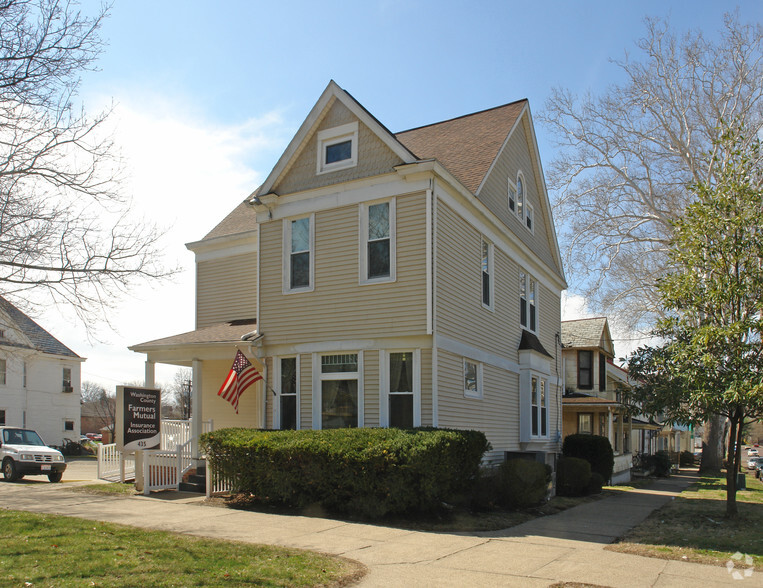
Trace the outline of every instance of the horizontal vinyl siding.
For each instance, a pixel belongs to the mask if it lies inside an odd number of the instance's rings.
[[[421,354],[421,426],[433,426],[433,419],[432,402],[433,398],[432,391],[432,352],[431,348],[422,348]]]
[[[380,373],[379,358],[380,352],[376,350],[363,351],[364,387],[364,427],[379,427],[380,420],[379,409]]]
[[[463,357],[438,349],[438,389],[439,427],[446,428],[471,429],[483,431],[492,445],[492,451],[484,457],[489,461],[502,458],[504,451],[519,451],[519,379],[518,375],[487,364],[482,364],[483,376],[483,394],[481,399],[464,397],[463,384]]]
[[[301,354],[300,359],[299,390],[299,411],[300,429],[312,429],[312,354]]]
[[[355,205],[315,213],[315,291],[292,294],[282,294],[282,223],[278,221],[261,225],[261,326],[269,344],[292,344],[375,337],[389,337],[426,334],[426,324],[425,193],[397,197],[397,281],[359,286],[359,207]]]
[[[196,317],[197,329],[213,324],[236,319],[255,318],[257,313],[257,254],[244,254],[214,260],[198,262],[196,266]]]
[[[286,194],[391,172],[395,166],[401,164],[402,160],[396,155],[366,126],[355,117],[341,102],[334,100],[327,112],[315,130],[305,141],[301,151],[274,187],[273,191],[279,194]],[[358,120],[358,164],[353,167],[317,175],[317,151],[318,145],[317,132],[330,129]]]
[[[263,382],[257,382],[245,390],[241,395],[237,415],[232,405],[221,397],[217,393],[231,369],[231,360],[210,360],[202,362],[202,420],[213,419],[214,429],[233,427],[257,428],[261,426]]]
[[[498,158],[478,195],[479,199],[495,214],[534,252],[545,262],[558,270],[552,252],[552,241],[545,227],[551,226],[543,205],[545,200],[539,191],[543,185],[535,158],[531,154],[527,130],[524,123],[529,119],[525,118],[515,130],[511,138]],[[516,182],[518,170],[524,175],[524,186],[525,202],[532,204],[534,211],[534,232],[530,231],[508,207],[508,179]]]
[[[462,342],[517,361],[517,350],[521,334],[519,323],[519,269],[516,263],[494,246],[494,312],[482,307],[481,233],[459,216],[442,201],[438,201],[437,215],[436,330],[444,335],[457,338]]]

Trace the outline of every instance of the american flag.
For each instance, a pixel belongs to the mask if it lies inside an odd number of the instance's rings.
[[[239,399],[244,390],[256,382],[263,379],[261,374],[254,367],[241,351],[237,349],[237,353],[230,371],[223,384],[218,392],[218,396],[220,396],[230,403],[238,415],[238,409]]]

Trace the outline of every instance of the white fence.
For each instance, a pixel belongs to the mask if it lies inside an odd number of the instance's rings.
[[[135,463],[132,455],[124,455],[118,451],[115,444],[108,444],[106,445],[98,444],[98,451],[97,478],[114,482],[123,482],[135,479]]]
[[[199,441],[191,436],[190,421],[161,420],[161,442],[160,449],[143,451],[141,469],[144,495],[152,491],[166,489],[177,489],[184,476],[194,466],[193,453],[194,443]],[[115,444],[98,446],[98,478],[113,481],[124,481],[136,479],[134,454],[123,454],[118,451]],[[202,421],[202,433],[211,432],[214,428],[212,420]]]
[[[206,481],[206,497],[209,498],[216,494],[221,494],[229,492],[235,487],[235,480],[232,478],[216,475],[213,465],[209,460],[207,460]]]

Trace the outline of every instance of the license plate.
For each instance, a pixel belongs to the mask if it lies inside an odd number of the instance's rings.
[[[51,469],[51,465],[42,465],[41,467],[41,471],[50,471]]]

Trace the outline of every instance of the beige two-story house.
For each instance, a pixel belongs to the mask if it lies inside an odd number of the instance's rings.
[[[390,132],[347,92],[331,81],[262,185],[201,240],[187,245],[196,257],[196,330],[130,347],[147,355],[147,383],[151,384],[156,361],[193,367],[193,419],[198,432],[201,420],[212,419],[215,426],[315,429],[341,427],[448,427],[484,430],[493,448],[487,459],[499,462],[508,454],[523,453],[552,465],[560,447],[562,427],[562,375],[560,297],[566,285],[528,102],[524,100],[398,133]],[[217,394],[238,348],[263,372],[264,380],[242,394],[238,414]]]

